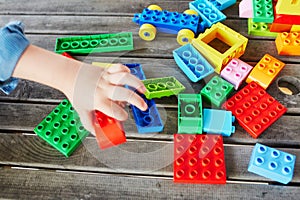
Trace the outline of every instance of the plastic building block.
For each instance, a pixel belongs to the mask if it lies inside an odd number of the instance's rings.
[[[143,80],[142,82],[143,82],[147,90],[146,89],[145,95],[147,99],[158,98],[164,97],[167,96],[176,95],[185,90],[185,88],[175,77],[171,76],[170,77],[156,78]]]
[[[250,65],[244,62],[239,59],[233,58],[228,64],[221,72],[221,77],[229,82],[233,85],[234,85],[235,90],[239,90],[238,89],[244,80],[245,80],[252,69],[253,67]]]
[[[69,53],[65,52],[64,52],[60,55],[62,55],[69,58],[74,59]]]
[[[212,184],[226,184],[226,171],[224,155],[223,139],[221,135],[203,135],[178,134],[174,134],[174,176],[173,181],[179,183],[189,183]]]
[[[81,141],[90,133],[86,130],[85,130],[81,123],[78,115],[74,109],[69,101],[65,99],[36,127],[35,126],[34,132],[40,137],[67,157],[69,157],[73,152],[81,143]]]
[[[272,23],[274,19],[273,7],[272,0],[253,0],[252,6],[253,8],[253,22],[263,22]]]
[[[270,24],[263,22],[253,22],[253,21],[250,17],[248,20],[248,34],[250,35],[259,36],[274,37],[274,39],[277,35],[277,33],[275,32],[270,32],[269,25],[270,27]]]
[[[236,2],[236,0],[207,0],[211,3],[219,10],[221,11],[235,4]]]
[[[197,38],[192,41],[192,45],[214,66],[217,73],[220,73],[221,69],[228,64],[229,61],[233,58],[238,58],[244,54],[248,41],[249,40],[245,37],[226,26],[221,23],[218,23],[213,25],[210,29],[207,29],[204,33],[200,34]],[[215,39],[218,39],[231,47],[224,52],[223,54],[208,44]]]
[[[242,0],[239,5],[239,17],[242,18],[253,18],[253,12],[252,1],[254,0]]]
[[[189,3],[189,8],[196,11],[205,23],[207,27],[211,27],[214,24],[218,22],[222,21],[226,19],[226,16],[211,3],[207,0],[197,0]]]
[[[273,57],[268,54],[265,54],[265,55],[256,65],[252,70],[246,80],[247,83],[249,83],[253,81],[257,82],[259,85],[265,89],[269,88],[268,87],[276,77],[283,68],[285,65],[284,63]]]
[[[276,12],[279,14],[285,14],[296,15],[300,15],[300,1],[298,0],[278,0],[276,6]]]
[[[200,17],[196,15],[191,15],[183,13],[173,12],[172,12],[165,10],[162,11],[158,10],[152,10],[148,8],[146,8],[141,12],[143,13],[135,13],[133,18],[132,20],[140,26],[144,24],[150,24],[154,26],[157,30],[161,32],[173,34],[177,34],[180,30],[184,29],[188,29],[192,31],[195,35],[196,34],[198,33],[198,27],[201,21]]]
[[[294,168],[295,164],[296,156],[264,145],[257,143],[253,149],[252,153],[248,167],[248,171],[273,180],[281,183],[286,184],[292,180],[293,176]]]
[[[241,126],[254,138],[258,138],[263,132],[265,130],[285,113],[287,109],[281,104],[272,97],[260,86],[256,82],[251,82],[227,101],[223,105],[222,107],[232,112]]]
[[[142,68],[141,64],[137,63],[133,63],[129,64],[122,64],[126,66],[130,69],[131,74],[134,75],[141,80],[147,79],[146,78]]]
[[[275,41],[276,47],[279,55],[300,55],[300,32],[294,32],[290,33],[284,32],[283,33],[279,33]]]
[[[146,99],[144,95],[140,95],[144,100],[148,106],[148,108],[146,111],[142,111],[136,107],[132,105],[130,105],[130,106],[132,110],[133,116],[135,120],[138,132],[139,133],[145,133],[160,132],[163,130],[164,126],[158,110],[157,108],[154,100],[150,100]],[[140,64],[136,63],[137,64],[123,64],[126,66],[130,69],[131,73],[137,77],[141,80],[147,79],[146,78],[142,69],[142,67]]]
[[[192,82],[196,82],[200,80],[213,73],[214,69],[208,61],[190,44],[187,44],[173,51],[173,54],[175,61],[179,67],[186,75]]]
[[[220,107],[222,103],[223,103],[233,90],[234,86],[218,76],[214,76],[205,86],[201,91],[201,94],[203,98],[203,100],[207,102],[207,103],[211,103],[217,107]]]
[[[203,122],[202,113],[202,102],[201,95],[199,94],[179,94],[178,97],[178,133],[184,133],[201,134],[202,132],[202,126]]]
[[[276,23],[272,22],[274,23],[270,24],[270,31],[273,32],[290,32],[290,31],[293,26],[294,25],[288,24],[284,24]]]
[[[300,25],[292,25],[290,32],[300,32]],[[283,30],[282,32],[284,32]]]
[[[231,134],[235,132],[235,126],[232,125],[235,120],[235,116],[232,116],[232,112],[223,110],[207,109],[203,108],[203,131],[207,133],[208,134],[220,134],[224,136],[231,136]]]
[[[17,86],[19,82],[19,79],[12,77],[7,80],[5,81],[0,81],[0,91],[1,91],[7,95],[9,95]]]
[[[79,36],[69,37],[57,38],[56,41],[55,52],[58,53],[64,53],[62,52],[83,54],[99,52],[109,52],[129,50],[133,50],[133,38],[131,32],[120,32],[122,33],[106,34],[93,35],[83,36]]]
[[[120,122],[113,118],[108,116],[101,112],[96,110],[95,113],[96,118],[95,123],[96,140],[100,149],[104,149],[118,145],[119,145],[126,142],[126,137],[122,126]]]
[[[296,25],[300,25],[300,15],[283,14],[278,14],[276,11],[276,9],[273,10],[274,14],[274,19],[273,23],[285,24]]]

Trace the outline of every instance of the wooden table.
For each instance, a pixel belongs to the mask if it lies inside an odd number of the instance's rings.
[[[40,84],[23,80],[10,96],[0,95],[0,198],[41,199],[58,198],[84,199],[103,198],[117,199],[122,198],[145,199],[149,198],[178,199],[224,198],[237,199],[299,199],[300,191],[300,124],[300,100],[299,96],[300,64],[299,57],[278,56],[273,38],[247,36],[247,20],[238,18],[238,3],[224,12],[227,17],[225,24],[249,38],[247,49],[241,59],[254,66],[266,53],[273,55],[287,64],[275,82],[268,88],[268,92],[288,108],[288,112],[263,133],[258,139],[254,139],[236,123],[236,131],[230,138],[224,138],[225,153],[227,172],[227,185],[209,185],[177,184],[173,183],[172,145],[173,135],[177,130],[177,97],[172,97],[155,100],[165,120],[165,127],[163,133],[153,134],[137,134],[132,118],[125,122],[125,126],[128,142],[116,149],[103,152],[98,149],[95,138],[91,136],[68,159],[58,152],[34,134],[33,129],[64,97],[62,93]],[[168,10],[182,12],[188,8],[188,1],[154,0],[150,1],[142,0],[90,0],[50,0],[46,1],[36,0],[1,0],[0,5],[0,26],[12,20],[22,20],[26,25],[26,34],[32,43],[52,51],[57,37],[128,31],[133,31],[135,50],[123,53],[100,53],[87,56],[76,56],[76,58],[89,63],[93,61],[106,62],[141,63],[148,78],[174,75],[188,88],[186,92],[197,93],[210,78],[192,84],[175,64],[171,51],[178,47],[175,35],[159,34],[154,42],[145,42],[138,37],[138,26],[131,21],[133,14],[154,3]],[[248,172],[247,168],[252,149],[256,141],[294,154],[298,157],[292,182],[286,186]],[[278,88],[278,82],[284,85],[284,80],[293,81],[299,94],[285,95]],[[150,159],[141,158],[146,154]],[[283,81],[277,81],[284,76]]]

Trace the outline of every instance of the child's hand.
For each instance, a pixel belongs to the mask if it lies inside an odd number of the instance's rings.
[[[126,66],[119,64],[115,64],[108,68],[103,68],[86,64],[83,64],[78,71],[77,76],[73,85],[73,89],[69,90],[66,94],[72,103],[75,109],[78,113],[85,128],[94,134],[94,110],[98,110],[109,116],[121,121],[126,120],[128,116],[127,112],[124,110],[123,105],[127,102],[134,105],[142,110],[147,110],[147,105],[139,95],[123,86],[126,85],[136,88],[140,93],[144,93],[146,89],[141,81],[134,76],[130,74],[130,70]]]

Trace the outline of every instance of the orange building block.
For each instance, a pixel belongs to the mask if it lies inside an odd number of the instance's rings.
[[[273,23],[270,25],[270,31],[273,32],[290,32],[291,29],[293,25],[289,24]]]
[[[266,90],[268,87],[279,73],[283,68],[285,65],[286,64],[282,62],[273,57],[268,54],[266,54],[256,65],[251,72],[246,80],[247,83],[249,83],[253,81],[257,83]]]
[[[277,49],[279,55],[300,55],[300,32],[294,32],[290,33],[284,32],[279,34],[278,35],[275,41]]]

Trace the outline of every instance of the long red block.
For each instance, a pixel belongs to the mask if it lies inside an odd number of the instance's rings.
[[[221,135],[201,135],[197,134],[193,135],[189,134],[174,134],[174,182],[185,183],[191,183],[214,184],[226,184],[226,171],[224,155],[223,139]]]
[[[96,138],[98,145],[101,149],[103,149],[118,145],[126,142],[126,138],[125,133],[122,126],[120,122],[115,119],[108,116],[101,112],[97,111],[95,111],[96,117],[95,127],[96,133]]]
[[[256,82],[251,82],[222,105],[222,108],[225,108],[227,110],[232,111],[232,113],[236,118],[241,126],[254,138],[258,137],[270,126],[286,112],[287,108],[281,104],[271,96],[260,86]]]

